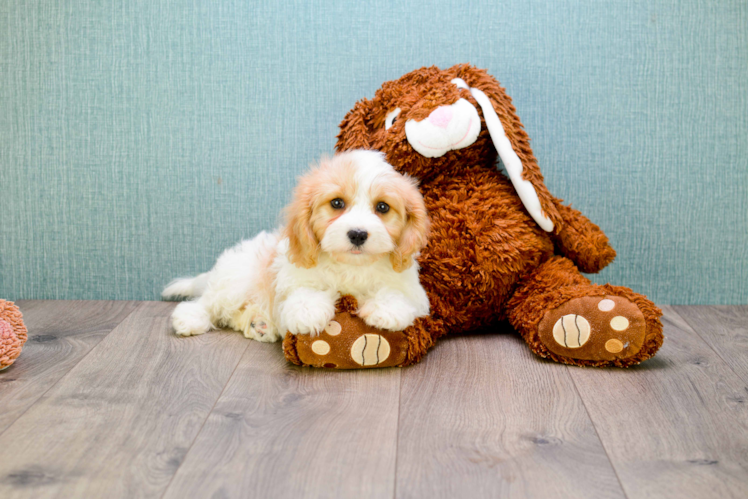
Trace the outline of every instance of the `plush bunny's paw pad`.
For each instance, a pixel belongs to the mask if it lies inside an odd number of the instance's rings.
[[[546,313],[539,325],[539,334],[540,340],[548,350],[557,355],[582,360],[601,361],[621,359],[631,357],[640,351],[645,340],[646,326],[644,315],[634,303],[623,297],[609,295],[584,297],[569,300],[560,306]]]
[[[295,346],[299,361],[304,365],[324,368],[345,369],[390,367],[401,365],[405,360],[408,344],[407,339],[402,331],[395,332],[379,329],[366,325],[362,319],[348,312],[337,313],[322,332],[317,336],[295,335]]]

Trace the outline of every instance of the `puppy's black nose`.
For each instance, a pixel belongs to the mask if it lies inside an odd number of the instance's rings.
[[[358,247],[364,244],[368,237],[368,232],[363,230],[357,229],[349,230],[347,234],[352,244]]]

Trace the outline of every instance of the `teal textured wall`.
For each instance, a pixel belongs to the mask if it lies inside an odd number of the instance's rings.
[[[620,257],[596,279],[629,286],[662,303],[747,303],[748,295],[748,4],[743,1],[704,2],[691,0],[502,2],[422,1],[401,2],[194,0],[101,0],[3,0],[0,11],[0,298],[154,299],[170,278],[206,270],[224,247],[276,223],[298,173],[322,153],[332,151],[338,122],[359,97],[371,96],[381,83],[421,66],[471,62],[495,75],[514,99],[552,192],[572,202],[608,233]]]

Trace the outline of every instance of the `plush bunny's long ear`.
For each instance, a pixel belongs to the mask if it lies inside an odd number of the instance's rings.
[[[519,196],[529,213],[542,229],[548,232],[552,231],[554,227],[553,223],[544,212],[537,192],[533,184],[522,176],[524,168],[522,162],[514,150],[504,130],[503,126],[488,97],[480,90],[476,88],[470,88],[471,93],[482,109],[488,130],[496,149]]]
[[[372,101],[366,99],[362,99],[356,103],[353,109],[348,112],[339,126],[340,131],[337,136],[336,151],[341,152],[353,149],[371,149],[370,132],[367,122],[368,115],[371,108]]]
[[[529,144],[529,138],[523,127],[509,98],[495,79],[481,70],[464,66],[458,71],[459,75],[466,71],[474,74],[476,81],[471,81],[475,86],[471,87],[461,78],[456,78],[451,81],[459,87],[468,89],[481,107],[488,130],[495,147],[520,198],[529,213],[542,229],[549,232],[560,228],[562,221],[551,195],[544,183],[543,177]]]

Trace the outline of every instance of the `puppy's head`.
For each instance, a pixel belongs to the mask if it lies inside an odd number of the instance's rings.
[[[388,255],[394,269],[400,273],[413,263],[414,255],[426,245],[429,222],[425,206],[414,180],[398,173],[385,161],[382,154],[374,151],[353,150],[322,161],[307,174],[300,178],[291,203],[287,209],[286,235],[289,239],[289,259],[295,264],[308,268],[315,266],[320,252],[325,252],[338,262],[359,265],[366,265]]]

